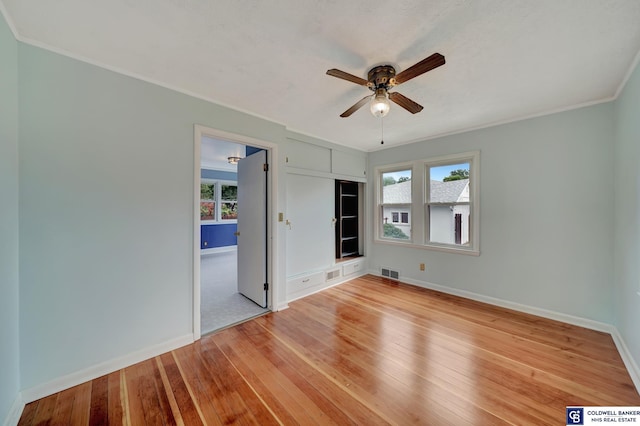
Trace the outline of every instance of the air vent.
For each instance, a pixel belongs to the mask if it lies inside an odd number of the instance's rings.
[[[329,281],[336,278],[340,276],[340,269],[335,269],[337,270],[329,271],[327,272],[326,276],[326,280]]]
[[[381,274],[384,278],[385,277],[397,280],[399,279],[399,272],[394,270],[388,269],[390,268],[384,268],[384,266],[381,270]]]

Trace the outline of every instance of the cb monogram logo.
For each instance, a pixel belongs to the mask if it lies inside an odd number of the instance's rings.
[[[583,425],[583,408],[575,408],[566,408],[566,425]]]

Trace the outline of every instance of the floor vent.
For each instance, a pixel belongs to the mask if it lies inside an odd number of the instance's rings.
[[[381,274],[384,278],[385,277],[397,280],[399,279],[399,272],[394,270],[388,269],[390,268],[384,268],[384,266],[381,270]]]
[[[326,280],[329,281],[336,278],[340,276],[340,269],[335,269],[337,270],[329,271],[327,272],[326,276]]]

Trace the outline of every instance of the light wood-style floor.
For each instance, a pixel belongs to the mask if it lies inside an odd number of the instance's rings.
[[[366,276],[291,303],[288,310],[264,316],[206,337],[200,341],[27,405],[19,425],[52,424],[119,424],[144,425],[167,424],[201,425],[240,424],[348,424],[371,425],[379,424],[478,425],[508,424],[555,425],[564,424],[566,406],[640,406],[640,398],[609,335],[371,276]]]

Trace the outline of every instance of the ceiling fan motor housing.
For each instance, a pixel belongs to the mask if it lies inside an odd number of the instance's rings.
[[[396,74],[395,70],[392,66],[388,65],[383,65],[381,66],[377,66],[371,69],[368,73],[369,90],[375,91],[378,89],[384,89],[386,90],[394,85],[394,78]]]

